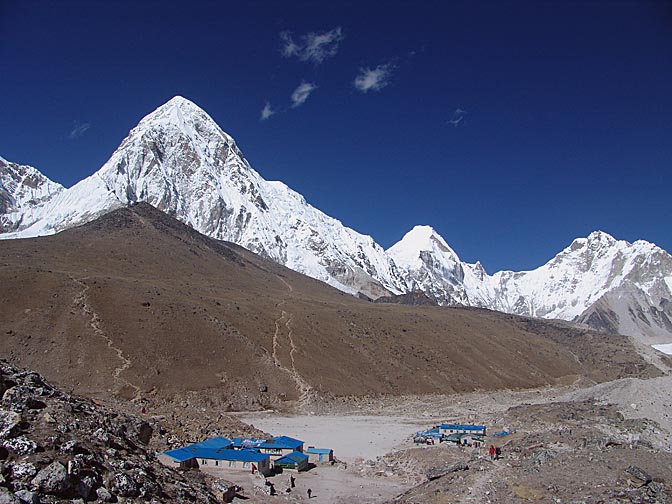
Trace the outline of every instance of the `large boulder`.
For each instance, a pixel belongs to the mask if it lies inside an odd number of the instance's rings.
[[[459,463],[447,464],[433,468],[428,471],[426,477],[431,481],[439,478],[451,473],[459,471],[465,471],[469,469],[467,464],[457,462]]]
[[[639,467],[634,465],[630,465],[624,470],[628,476],[628,479],[636,486],[643,486],[648,484],[653,481],[651,475]]]
[[[4,440],[2,446],[7,449],[12,451],[17,455],[26,455],[34,453],[38,450],[38,444],[24,436],[20,436],[15,438]]]
[[[47,494],[60,495],[67,493],[71,487],[71,481],[65,466],[59,462],[56,461],[41,469],[31,482],[33,487]]]
[[[22,504],[20,500],[11,492],[7,488],[0,487],[0,504]]]
[[[3,409],[0,409],[0,439],[4,439],[11,436],[16,427],[21,423],[21,415],[16,412]]]
[[[113,492],[120,496],[125,497],[136,497],[140,495],[140,490],[136,482],[128,475],[124,473],[116,473],[113,477],[112,488]]]

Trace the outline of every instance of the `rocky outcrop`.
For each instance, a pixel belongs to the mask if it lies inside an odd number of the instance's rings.
[[[380,297],[374,301],[378,303],[387,303],[408,305],[421,306],[437,306],[437,303],[423,292],[418,291],[414,291],[404,294]]]
[[[152,433],[152,427],[142,419],[115,411],[87,399],[66,394],[53,387],[38,374],[17,369],[0,360],[0,484],[0,503],[47,503],[80,501],[85,502],[190,502],[214,503],[219,502],[200,475],[179,473],[160,464],[147,446]]]
[[[448,474],[459,471],[467,471],[469,468],[467,464],[460,462],[448,464],[430,469],[427,473],[426,477],[430,481],[440,478]]]

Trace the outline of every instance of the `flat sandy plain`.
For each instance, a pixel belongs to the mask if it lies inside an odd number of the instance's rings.
[[[420,472],[402,474],[398,471],[385,472],[383,459],[404,458],[406,453],[414,452],[417,460],[419,450],[412,442],[413,433],[445,421],[481,422],[496,429],[508,427],[501,422],[510,407],[555,404],[563,410],[563,403],[591,400],[596,408],[601,404],[612,404],[627,419],[645,418],[657,422],[661,428],[658,435],[649,440],[658,450],[672,452],[672,375],[650,380],[625,379],[580,389],[574,387],[548,388],[519,392],[476,393],[463,395],[404,398],[381,404],[360,413],[348,411],[343,414],[319,415],[315,414],[285,415],[274,412],[236,414],[240,420],[275,435],[288,435],[305,441],[307,445],[332,448],[336,457],[342,464],[320,466],[296,475],[296,488],[289,494],[285,493],[289,476],[285,473],[271,478],[281,495],[272,498],[274,502],[287,501],[307,501],[307,488],[313,491],[311,502],[334,503],[341,502],[376,503],[389,502],[425,480]],[[260,480],[246,475],[231,474],[231,479],[245,487],[251,502],[271,502],[271,498],[252,491]],[[423,447],[420,457],[450,460],[451,451],[464,455],[460,449],[443,445]],[[487,466],[481,478],[481,484],[491,483],[496,473],[491,473],[487,453],[469,453],[471,460]],[[485,493],[478,495],[473,485],[466,489],[466,501],[489,502]]]

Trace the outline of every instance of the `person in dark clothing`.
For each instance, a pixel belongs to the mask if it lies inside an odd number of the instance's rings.
[[[295,488],[295,480],[294,476],[290,476],[290,484],[291,488]]]
[[[309,487],[307,490],[307,493],[309,499],[310,499],[312,495],[312,491]]]

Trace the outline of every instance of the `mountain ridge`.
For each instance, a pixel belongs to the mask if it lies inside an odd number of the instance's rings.
[[[672,259],[666,251],[641,239],[631,244],[599,230],[574,241],[545,264],[533,270],[518,272],[505,270],[489,275],[480,263],[464,263],[443,238],[430,226],[417,226],[386,251],[369,236],[362,235],[308,204],[304,198],[281,182],[264,180],[249,164],[231,136],[221,130],[207,113],[187,99],[178,95],[140,120],[99,171],[68,189],[55,187],[47,196],[11,209],[6,203],[0,217],[4,225],[0,238],[19,238],[53,233],[94,219],[121,206],[146,201],[206,235],[236,243],[252,251],[351,294],[361,293],[372,299],[421,291],[439,305],[459,305],[483,307],[522,315],[580,321],[611,320],[610,328],[646,339],[672,339],[672,307]],[[624,282],[629,282],[633,306],[620,305],[613,293],[623,288]],[[598,301],[601,305],[599,316],[588,314]]]
[[[197,406],[200,401],[223,410],[310,407],[324,399],[347,396],[424,394],[535,387],[573,382],[580,377],[601,381],[627,376],[655,376],[660,373],[637,355],[629,339],[565,324],[529,319],[476,308],[449,308],[368,302],[349,295],[235,245],[209,238],[144,202],[112,211],[89,223],[46,237],[6,241],[0,249],[0,301],[5,308],[0,315],[0,352],[15,364],[33,367],[55,382],[73,385],[78,392],[102,398],[186,400]]]

